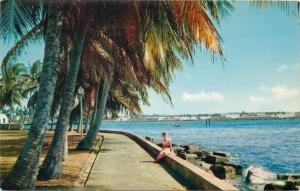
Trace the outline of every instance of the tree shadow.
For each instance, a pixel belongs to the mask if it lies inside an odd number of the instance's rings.
[[[155,163],[155,161],[153,160],[148,160],[146,161],[141,161],[139,162],[146,163]]]

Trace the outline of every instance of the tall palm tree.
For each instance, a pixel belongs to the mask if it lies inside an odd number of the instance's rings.
[[[197,44],[204,45],[212,54],[217,53],[222,56],[223,54],[220,44],[220,37],[216,30],[205,9],[208,5],[203,2],[169,1],[171,2],[160,1],[156,2],[125,2],[120,3],[119,7],[106,7],[117,19],[111,21],[111,30],[106,34],[118,46],[117,50],[127,53],[122,55],[122,61],[115,61],[124,64],[124,58],[128,59],[132,66],[139,85],[152,87],[156,92],[165,92],[170,100],[167,87],[172,78],[172,74],[174,70],[180,68],[181,64],[179,59],[177,53],[187,58],[191,58],[194,45]],[[106,103],[98,103],[97,117],[94,123],[89,130],[86,137],[77,145],[77,150],[86,150],[91,149],[94,141],[104,113]],[[107,77],[103,76],[101,80],[100,89],[98,97],[98,101],[107,101],[104,96],[108,97],[108,90],[109,86]],[[212,11],[214,18],[218,18],[218,11]],[[216,8],[215,4],[209,4],[211,8]],[[224,5],[218,4],[218,9]]]
[[[36,176],[38,171],[39,160],[41,149],[43,143],[45,131],[53,99],[54,88],[56,80],[56,67],[58,62],[60,46],[60,38],[62,27],[62,6],[56,2],[48,1],[47,20],[47,32],[45,36],[45,51],[43,65],[41,74],[40,85],[38,92],[36,105],[31,127],[29,131],[28,136],[17,160],[11,171],[9,173],[5,178],[1,185],[3,189],[35,189]],[[1,5],[3,8],[3,2],[8,3],[14,2],[20,3],[22,2],[14,0],[12,1],[2,1]],[[6,23],[0,25],[1,31],[6,28]],[[15,14],[5,15],[12,20],[11,17],[15,19]],[[25,22],[13,22],[9,25],[17,25]],[[9,10],[11,7],[5,5],[4,9]],[[8,35],[7,33],[3,33],[2,36]],[[17,28],[22,29],[20,25]],[[26,16],[22,15],[22,17],[27,18]],[[22,14],[19,11],[18,14]]]
[[[38,179],[45,180],[60,177],[62,169],[62,162],[63,154],[62,150],[65,141],[61,139],[66,139],[67,129],[67,124],[71,109],[76,82],[78,72],[80,64],[81,50],[83,46],[85,36],[87,31],[85,27],[79,25],[79,29],[76,32],[75,37],[76,35],[76,41],[74,45],[70,66],[65,85],[63,90],[62,97],[62,101],[57,122],[56,125],[55,132],[53,137],[52,144],[42,165],[40,169]]]
[[[68,13],[67,11],[66,16],[68,23],[71,23],[70,26],[66,27],[65,31],[71,30],[75,31],[73,47],[69,68],[66,80],[63,88],[61,105],[57,122],[55,130],[50,149],[49,149],[46,157],[42,164],[38,175],[38,179],[45,180],[56,178],[60,177],[62,170],[62,163],[63,157],[64,145],[67,145],[66,141],[67,139],[67,125],[70,114],[73,101],[76,82],[77,77],[80,65],[82,48],[83,47],[85,38],[89,28],[88,24],[90,20],[89,14],[92,12],[91,8],[86,3],[75,2]],[[63,41],[67,43],[69,41]]]
[[[9,107],[10,112],[9,117],[9,125],[8,130],[10,127],[12,119],[11,116],[13,111],[13,107],[16,105],[21,106],[22,94],[23,86],[21,78],[22,78],[22,74],[25,72],[24,65],[22,64],[14,64],[8,67],[6,73],[7,73],[7,77],[3,80],[3,84],[0,88],[1,95],[0,96],[0,107],[1,109],[4,105],[5,106]]]

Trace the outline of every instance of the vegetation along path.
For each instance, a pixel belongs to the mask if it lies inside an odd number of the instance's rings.
[[[153,163],[154,159],[142,148],[135,142],[126,136],[125,135],[110,133],[103,133],[104,137],[104,141],[88,179],[86,186],[108,190],[150,190],[148,189],[156,190],[185,190],[185,188],[179,183],[162,167],[159,164]]]

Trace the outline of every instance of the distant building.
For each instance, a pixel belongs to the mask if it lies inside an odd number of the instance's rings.
[[[4,114],[0,113],[0,124],[8,124],[9,122],[9,121],[8,117]]]
[[[227,113],[229,114],[225,114],[225,118],[232,119],[236,119],[240,118],[240,114],[238,113]]]
[[[211,117],[209,116],[200,116],[199,118],[202,120],[211,119]]]
[[[295,112],[287,112],[285,113],[280,113],[276,116],[279,118],[294,118],[295,116]]]

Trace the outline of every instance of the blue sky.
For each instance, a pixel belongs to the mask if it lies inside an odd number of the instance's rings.
[[[252,112],[259,111],[300,111],[300,21],[299,17],[292,14],[288,14],[277,7],[259,8],[249,5],[249,3],[239,2],[235,4],[235,9],[230,16],[223,18],[221,24],[218,28],[223,40],[222,46],[224,50],[226,61],[224,64],[218,61],[212,63],[211,58],[209,53],[199,49],[195,50],[194,59],[194,65],[189,61],[183,61],[185,67],[180,71],[176,72],[172,83],[170,89],[174,105],[173,107],[166,103],[161,96],[156,94],[152,91],[149,92],[151,107],[143,106],[143,110],[145,114],[158,114],[215,113],[248,111]],[[42,59],[43,55],[43,43],[28,47],[27,53],[20,56],[18,60],[25,63],[29,63],[37,59]],[[4,49],[0,48],[0,61],[8,49],[9,45],[4,45]]]

